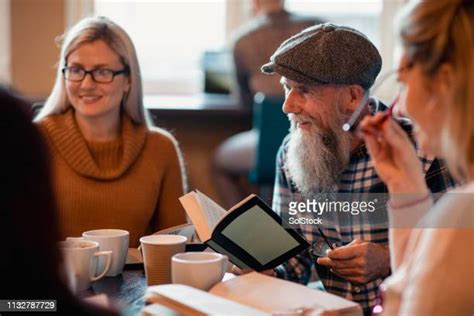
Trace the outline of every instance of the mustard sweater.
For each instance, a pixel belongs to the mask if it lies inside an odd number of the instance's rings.
[[[71,109],[64,114],[48,116],[39,122],[39,126],[48,144],[53,174],[53,185],[56,201],[62,239],[71,236],[81,236],[84,231],[95,229],[112,228],[128,230],[130,234],[130,247],[138,247],[140,237],[165,228],[185,223],[187,219],[178,199],[184,192],[181,157],[176,141],[172,136],[160,129],[149,130],[144,125],[135,125],[127,115],[122,115],[122,130],[120,139],[107,142],[87,142],[78,128],[74,116],[74,111]]]

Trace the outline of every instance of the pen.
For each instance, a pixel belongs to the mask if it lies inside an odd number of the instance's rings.
[[[361,103],[349,120],[348,122],[343,125],[343,130],[347,132],[353,132],[357,126],[358,121],[359,121],[364,108],[365,108],[365,103]],[[384,117],[382,119],[378,124],[379,126],[384,122],[390,117],[392,116],[394,105],[398,102],[399,98],[399,94],[397,96],[384,113]]]
[[[318,230],[320,234],[324,240],[330,248],[332,250],[334,250],[334,248],[329,241],[320,228],[321,227],[317,227]]]
[[[343,124],[342,129],[347,132],[354,132],[356,129],[359,122],[364,114],[366,114],[365,110],[368,104],[369,99],[367,94],[362,97],[362,99],[359,104],[347,122]],[[374,93],[377,92],[384,82],[393,75],[409,69],[412,68],[413,64],[409,63],[396,70],[386,73],[371,89]],[[380,126],[387,118],[391,117],[394,105],[398,102],[400,97],[401,91],[398,91],[397,95],[393,102],[390,104],[385,112],[385,117],[379,122]]]

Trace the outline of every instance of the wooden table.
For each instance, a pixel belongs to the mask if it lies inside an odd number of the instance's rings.
[[[143,266],[137,265],[133,265],[131,266],[127,266],[121,275],[114,277],[105,277],[100,280],[93,283],[91,288],[83,292],[80,296],[84,298],[100,294],[106,294],[109,300],[110,305],[122,311],[126,310],[127,314],[137,315],[144,305],[144,301],[143,297],[147,286]]]
[[[80,297],[85,298],[91,297],[102,294],[107,296],[110,306],[121,311],[125,311],[124,315],[138,315],[140,311],[145,305],[143,297],[147,286],[143,263],[125,265],[123,273],[115,277],[105,277],[93,283],[91,288],[79,294]],[[208,246],[198,243],[191,243],[186,245],[186,252],[203,252]],[[176,315],[178,314],[165,307],[164,306],[161,315]]]

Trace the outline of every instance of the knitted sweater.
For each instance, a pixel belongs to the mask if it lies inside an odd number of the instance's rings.
[[[175,140],[172,136],[160,129],[149,130],[143,125],[135,125],[127,115],[122,116],[121,138],[105,142],[87,142],[78,128],[72,109],[63,114],[48,116],[39,122],[40,129],[45,136],[49,148],[53,177],[53,184],[60,226],[60,237],[63,239],[69,236],[81,236],[84,231],[95,229],[109,228],[124,229],[130,232],[130,247],[138,247],[140,237],[161,229],[185,223],[187,219],[178,199],[183,193],[183,182],[181,156]]]

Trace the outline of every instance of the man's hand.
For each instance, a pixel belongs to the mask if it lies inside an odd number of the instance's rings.
[[[379,278],[383,278],[389,275],[390,271],[390,257],[388,248],[380,244],[362,241],[357,238],[349,244],[327,252],[327,257],[321,257],[316,260],[318,264],[329,267],[332,272],[353,283],[364,284]]]
[[[246,274],[252,272],[254,272],[254,270],[250,269],[241,269],[234,265],[232,266],[231,272],[236,275],[241,275]],[[276,274],[274,270],[273,269],[269,269],[269,270],[260,271],[259,273],[261,273],[270,276],[276,277]]]

